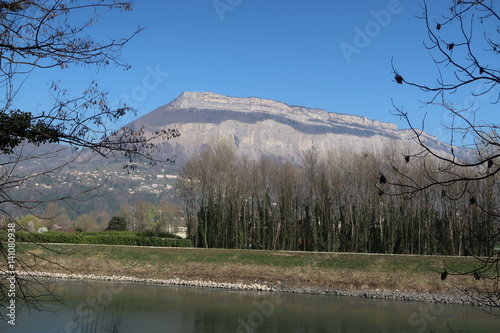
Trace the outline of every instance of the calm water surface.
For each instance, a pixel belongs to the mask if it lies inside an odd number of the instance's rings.
[[[88,283],[66,281],[58,284],[57,292],[64,295],[64,304],[45,304],[46,309],[53,312],[30,312],[24,309],[18,310],[16,326],[7,325],[4,321],[0,322],[0,331],[16,333],[81,332],[106,332],[89,326],[97,316],[109,320],[116,318],[116,308],[123,316],[120,333],[176,332],[188,333],[193,332],[213,333],[218,332],[319,332],[330,333],[385,332],[449,332],[448,325],[456,332],[500,333],[500,320],[485,312],[482,308],[452,305],[441,305],[413,302],[388,301],[328,296],[279,293],[230,291],[187,287],[96,282]]]

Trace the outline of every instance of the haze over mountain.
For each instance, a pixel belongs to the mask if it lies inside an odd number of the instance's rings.
[[[315,149],[321,152],[332,150],[336,152],[378,152],[395,144],[402,149],[405,154],[417,151],[418,147],[412,139],[414,133],[410,130],[399,130],[395,124],[377,121],[358,116],[328,112],[324,110],[297,106],[291,106],[281,102],[253,97],[245,98],[231,97],[208,92],[185,92],[168,104],[158,108],[128,125],[134,128],[144,127],[146,131],[153,133],[166,128],[177,128],[182,135],[165,143],[162,152],[167,155],[175,155],[180,163],[189,156],[214,140],[223,138],[234,144],[238,152],[256,159],[262,156],[273,156],[298,162],[305,151]],[[447,145],[430,136],[424,134],[425,139],[430,146],[443,152],[447,151]]]

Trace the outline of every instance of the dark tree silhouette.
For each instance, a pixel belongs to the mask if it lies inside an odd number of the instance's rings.
[[[0,2],[0,92],[3,96],[0,103],[0,213],[7,215],[6,207],[15,206],[28,212],[40,205],[51,201],[77,199],[92,196],[92,189],[66,196],[48,198],[41,193],[36,196],[27,197],[13,193],[13,189],[27,185],[29,181],[56,173],[82,156],[91,152],[106,157],[126,156],[125,167],[133,168],[139,163],[157,163],[154,154],[158,143],[180,135],[175,129],[150,134],[139,128],[112,128],[115,122],[128,113],[136,111],[125,103],[116,108],[112,107],[107,98],[107,92],[100,90],[97,82],[91,82],[82,95],[73,96],[59,83],[54,82],[47,93],[53,100],[53,104],[49,109],[35,110],[22,110],[16,104],[16,97],[22,89],[29,89],[22,84],[26,75],[34,71],[58,68],[62,70],[71,66],[93,66],[101,70],[110,64],[128,69],[128,65],[121,57],[121,48],[142,30],[138,28],[128,36],[102,41],[90,35],[90,28],[96,24],[101,10],[132,11],[131,1],[103,0],[82,1],[64,0],[11,0]],[[22,272],[30,274],[34,268],[10,256],[7,239],[2,239],[0,247],[0,273],[2,280],[0,287],[0,303],[3,307],[8,300],[9,287],[4,278],[5,274],[15,278],[17,305],[37,306],[40,294],[53,294],[43,283],[27,284],[25,279],[16,273]],[[21,167],[35,162],[43,166],[35,172],[22,172]],[[55,144],[50,149],[40,150],[34,148],[47,143]],[[5,229],[16,221],[4,219],[0,225]]]
[[[498,88],[500,81],[499,57],[500,53],[500,14],[497,1],[490,0],[468,1],[452,0],[447,13],[436,13],[434,9],[437,3],[423,1],[421,18],[425,25],[428,37],[424,44],[438,68],[437,77],[429,82],[415,82],[411,80],[411,74],[399,71],[393,62],[392,66],[395,83],[416,88],[428,94],[429,98],[423,103],[432,112],[445,111],[451,115],[452,124],[445,128],[450,133],[449,154],[441,154],[427,144],[424,134],[425,118],[419,130],[410,119],[410,114],[401,107],[394,105],[396,115],[406,120],[413,132],[415,141],[422,147],[420,154],[404,157],[407,163],[414,161],[414,157],[427,161],[432,160],[437,163],[437,167],[426,167],[422,178],[418,180],[406,174],[401,168],[393,164],[393,170],[398,177],[387,177],[387,185],[380,187],[385,193],[389,192],[388,187],[393,185],[396,190],[389,194],[413,197],[424,191],[434,188],[438,189],[442,197],[451,200],[461,200],[465,202],[464,210],[470,214],[479,211],[486,213],[488,217],[484,223],[488,225],[484,232],[475,236],[474,242],[484,244],[491,248],[487,256],[479,258],[477,267],[468,271],[464,271],[447,267],[441,276],[443,280],[449,275],[468,275],[478,281],[478,289],[486,305],[500,306],[499,271],[500,255],[494,248],[500,238],[499,184],[498,180],[500,169],[500,146],[499,125],[492,119],[482,119],[477,116],[481,103],[497,106],[500,99]],[[464,105],[464,95],[471,102]],[[402,176],[404,181],[393,180]],[[482,221],[473,221],[477,224]]]

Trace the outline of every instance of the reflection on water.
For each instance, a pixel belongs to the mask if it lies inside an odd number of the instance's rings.
[[[123,317],[120,333],[181,332],[236,332],[240,333],[261,332],[313,332],[336,333],[378,332],[449,332],[448,325],[456,332],[499,332],[500,322],[480,308],[464,306],[376,300],[328,296],[279,293],[230,291],[187,287],[93,282],[89,284],[76,281],[65,281],[59,285],[58,292],[64,295],[64,304],[46,304],[46,309],[54,312],[29,312],[25,309],[19,311],[15,327],[0,322],[0,331],[14,333],[85,332],[84,328],[105,310],[106,320],[110,321],[118,305],[121,310]]]

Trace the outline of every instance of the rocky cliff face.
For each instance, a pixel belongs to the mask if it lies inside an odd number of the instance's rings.
[[[165,153],[176,154],[182,159],[197,151],[204,145],[221,138],[233,143],[239,152],[255,158],[262,156],[274,156],[298,161],[306,150],[315,149],[321,152],[334,151],[350,152],[377,151],[396,145],[409,154],[418,148],[411,138],[414,134],[408,130],[399,130],[395,124],[382,122],[352,115],[333,113],[322,110],[297,106],[291,106],[284,103],[255,97],[245,98],[230,97],[208,92],[185,92],[170,103],[153,111],[134,122],[133,126],[144,126],[146,130],[153,132],[165,128],[177,128],[181,133],[180,137],[170,141],[165,146]],[[425,137],[432,147],[445,151],[447,147],[432,137]]]
[[[208,92],[184,92],[165,107],[169,108],[186,109],[216,110],[233,111],[243,113],[265,113],[269,115],[280,116],[293,120],[318,126],[318,122],[325,122],[341,124],[345,126],[368,126],[383,130],[396,130],[397,128],[395,124],[369,120],[369,119],[353,115],[330,113],[320,109],[309,108],[296,106],[290,106],[284,103],[255,97],[243,98],[231,97]]]

